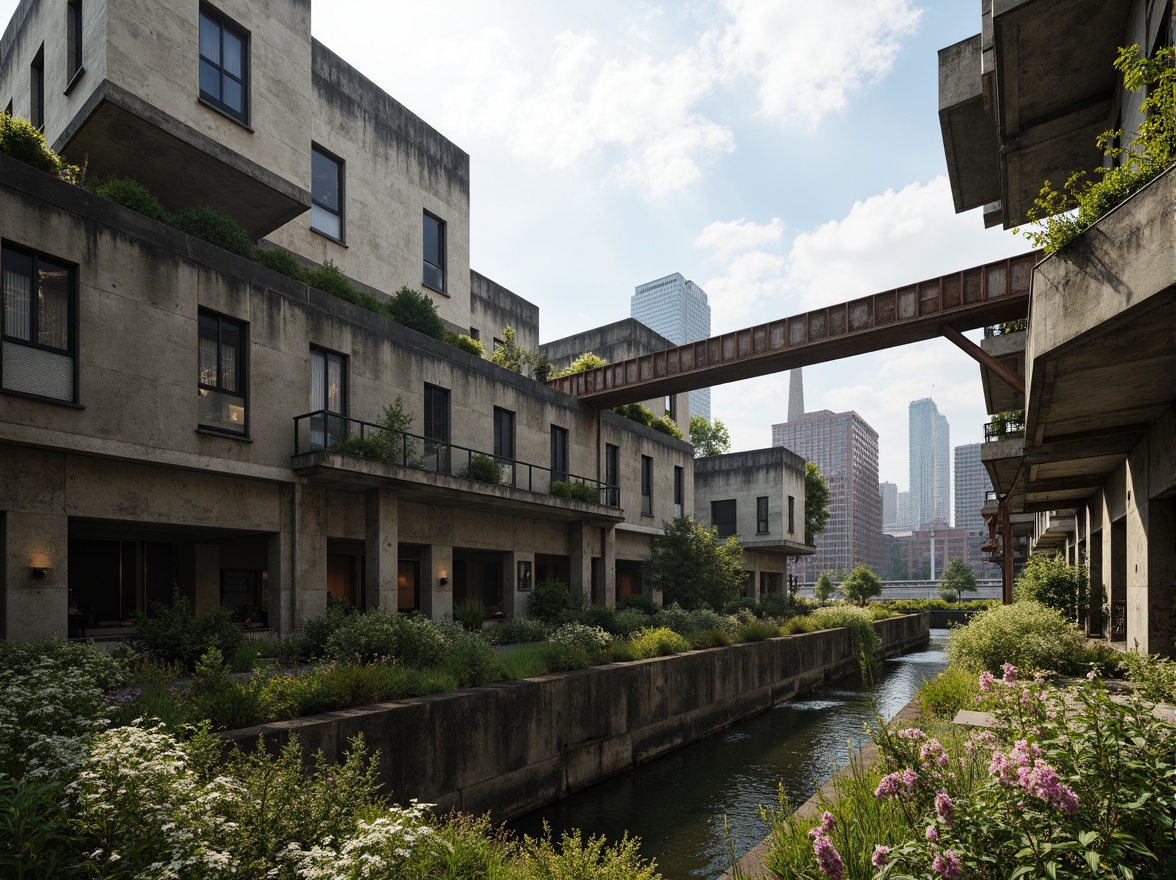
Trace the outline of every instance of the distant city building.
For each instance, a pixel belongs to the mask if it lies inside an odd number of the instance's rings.
[[[987,493],[993,488],[988,474],[981,461],[981,443],[958,445],[954,450],[955,526],[966,531],[968,536],[968,552],[966,561],[978,577],[988,577],[999,576],[999,568],[990,562],[988,555],[980,551],[980,546],[988,536],[988,530],[981,513]]]
[[[679,273],[675,273],[637,286],[631,300],[631,316],[668,339],[676,346],[709,338],[711,331],[711,311],[706,293]],[[710,388],[702,388],[689,392],[690,414],[703,416],[709,421],[711,417]]]
[[[911,527],[916,529],[935,524],[950,525],[950,443],[948,422],[929,397],[909,403],[909,438],[910,512]]]
[[[966,530],[940,526],[934,528],[916,529],[909,533],[890,537],[889,580],[938,580],[952,558],[966,558],[968,550],[968,534]]]
[[[908,532],[912,530],[912,523],[910,499],[911,495],[910,491],[898,492],[897,507],[897,517],[895,528],[887,531],[900,532]]]
[[[896,484],[888,482],[881,482],[879,486],[882,508],[882,514],[883,530],[889,532],[897,529],[898,521],[898,488]]]
[[[855,412],[835,413],[826,410],[812,413],[772,426],[772,445],[786,447],[812,462],[820,469],[829,489],[829,519],[824,532],[815,538],[816,555],[802,559],[797,568],[803,572],[802,580],[811,581],[822,571],[851,570],[855,564],[864,563],[879,571],[886,561],[882,535],[882,503],[878,488],[878,434]]]

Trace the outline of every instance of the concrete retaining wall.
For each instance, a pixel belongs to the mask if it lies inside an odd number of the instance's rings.
[[[498,821],[517,816],[711,733],[856,669],[849,630],[838,629],[601,667],[343,711],[226,733],[222,737],[251,749],[263,735],[268,749],[277,748],[296,732],[309,754],[321,749],[329,761],[340,760],[350,738],[362,732],[369,750],[380,750],[380,778],[398,801],[417,800],[476,814],[490,811]],[[882,656],[894,656],[925,645],[929,639],[929,616],[925,613],[877,622]]]

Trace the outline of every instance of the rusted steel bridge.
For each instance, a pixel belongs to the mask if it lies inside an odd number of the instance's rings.
[[[962,335],[962,331],[1026,317],[1028,309],[1031,275],[1041,252],[1032,252],[760,325],[550,380],[548,385],[601,407],[609,407],[779,372],[938,337],[945,336],[1022,392],[1023,378],[986,354]]]

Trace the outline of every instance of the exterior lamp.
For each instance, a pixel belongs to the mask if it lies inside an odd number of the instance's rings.
[[[442,586],[445,586],[449,583],[448,578],[444,569],[443,568],[440,572],[439,584]]]
[[[46,579],[52,568],[49,558],[43,553],[33,553],[29,560],[29,570],[31,579],[38,580]]]

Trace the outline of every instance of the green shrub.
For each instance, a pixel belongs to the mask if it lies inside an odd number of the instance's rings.
[[[790,615],[790,605],[788,595],[783,593],[764,593],[761,597],[758,604],[758,611],[763,616],[778,619],[782,619]]]
[[[741,642],[755,642],[777,637],[781,634],[780,626],[764,621],[756,621],[741,626],[735,635],[735,640]]]
[[[296,280],[305,281],[305,272],[298,260],[290,251],[280,247],[256,248],[253,259],[259,264]]]
[[[557,626],[568,620],[570,616],[584,607],[585,599],[580,595],[573,596],[568,586],[561,581],[549,578],[536,584],[530,596],[529,615],[551,626]]]
[[[370,662],[384,658],[392,658],[406,665],[419,668],[440,665],[451,638],[438,623],[416,615],[406,616],[375,609],[362,614],[350,617],[328,638],[327,655],[342,662]]]
[[[604,651],[613,640],[612,635],[599,627],[576,623],[566,623],[554,631],[550,637],[551,643],[567,646],[580,651],[590,658]]]
[[[806,618],[797,618],[805,620],[820,629],[847,627],[852,635],[855,653],[859,654],[865,665],[871,665],[876,662],[878,638],[873,625],[873,617],[865,609],[843,605],[836,605],[819,608]]]
[[[540,655],[547,670],[552,673],[569,671],[586,668],[591,665],[591,659],[582,651],[569,645],[552,642],[537,646]]]
[[[613,407],[614,412],[624,417],[643,425],[649,426],[653,423],[654,416],[651,410],[642,404],[638,403],[631,403]]]
[[[230,252],[250,259],[254,258],[254,245],[248,233],[233,219],[226,213],[214,207],[205,205],[190,207],[174,215],[171,222],[179,230]]]
[[[501,485],[503,478],[503,469],[494,458],[486,455],[472,455],[467,466],[460,471],[458,475],[464,478],[496,485]]]
[[[651,420],[650,427],[659,432],[680,440],[684,440],[684,435],[682,431],[675,421],[668,416],[654,416]]]
[[[652,597],[644,593],[637,593],[626,596],[621,605],[621,609],[634,609],[642,611],[645,614],[651,616],[657,612],[658,608]]]
[[[654,866],[642,859],[639,853],[639,841],[626,835],[612,846],[600,835],[583,840],[580,831],[564,832],[557,845],[548,835],[540,839],[525,837],[521,844],[518,860],[519,876],[528,880],[661,880]]]
[[[144,185],[130,178],[113,176],[89,184],[86,188],[95,194],[158,221],[170,224],[173,219],[155,196]]]
[[[367,432],[362,435],[358,433],[350,433],[338,438],[334,439],[331,445],[331,451],[375,461],[384,461],[387,456],[387,447],[381,432]]]
[[[691,646],[685,637],[666,627],[657,627],[640,630],[629,642],[635,659],[644,659],[675,654],[690,650]]]
[[[614,641],[604,653],[603,662],[609,663],[630,662],[639,659],[635,653],[631,641],[624,639],[619,639]]]
[[[485,618],[485,608],[481,600],[466,600],[455,604],[453,613],[454,618],[465,630],[473,632],[481,632]]]
[[[620,636],[628,636],[650,625],[650,616],[638,608],[626,607],[614,614],[611,631]]]
[[[1120,655],[1136,694],[1150,701],[1176,704],[1176,664],[1169,658],[1130,652]]]
[[[485,352],[483,344],[479,341],[467,335],[461,334],[445,333],[444,340],[447,344],[480,358],[485,359]]]
[[[954,629],[950,637],[948,652],[950,662],[966,667],[977,673],[984,670],[994,674],[1001,673],[1002,663],[1010,663],[1026,673],[1036,670],[1055,671],[1079,671],[1080,664],[1079,633],[1060,613],[1035,602],[1028,601],[994,607],[975,616],[967,626]]]
[[[603,359],[591,352],[585,352],[571,362],[569,366],[563,370],[552,374],[552,378],[557,378],[572,375],[576,373],[605,366],[607,362]]]
[[[705,649],[730,645],[733,641],[731,636],[726,631],[718,629],[702,630],[692,632],[689,637],[690,644],[693,649]]]
[[[492,644],[513,644],[542,641],[548,637],[548,628],[540,621],[522,617],[516,617],[496,624],[485,631]]]
[[[43,135],[28,120],[5,113],[0,113],[0,152],[46,173],[56,176],[60,175],[63,163],[58,155],[47,146]]]
[[[68,815],[61,805],[62,793],[57,783],[34,783],[19,779],[0,779],[0,876],[30,880],[50,880],[54,878],[82,876],[81,861],[83,856],[74,846]]]
[[[918,694],[923,715],[929,718],[938,718],[950,721],[960,709],[975,708],[976,697],[979,693],[977,675],[967,667],[952,665],[930,680],[925,680]]]
[[[560,480],[553,480],[550,484],[549,490],[551,495],[587,503],[600,504],[600,497],[598,489],[583,482]]]
[[[544,676],[550,672],[545,659],[545,649],[548,645],[526,645],[512,650],[501,655],[499,661],[503,680],[516,680]]]
[[[1063,556],[1050,556],[1036,555],[1030,557],[1014,584],[1014,597],[1016,601],[1033,601],[1058,611],[1066,619],[1081,626],[1086,622],[1088,599],[1088,571],[1084,565],[1069,565]]]
[[[436,305],[429,295],[403,285],[391,298],[385,307],[387,316],[394,321],[438,340],[443,340],[446,335],[444,323],[438,314]]]
[[[348,618],[358,614],[357,609],[347,603],[333,602],[329,598],[326,611],[322,616],[308,619],[303,623],[301,635],[302,644],[294,646],[299,650],[298,659],[320,659],[327,656],[327,644],[330,636],[347,622]]]
[[[202,655],[214,647],[224,656],[234,656],[244,643],[244,636],[239,626],[231,620],[231,612],[220,606],[197,616],[188,600],[176,590],[170,604],[151,602],[152,618],[137,613],[135,618],[139,639],[139,646],[145,656],[154,663],[176,664],[186,670],[192,670]]]
[[[323,292],[357,306],[382,317],[388,317],[386,306],[380,299],[369,293],[359,291],[343,274],[331,260],[328,260],[320,267],[304,271],[303,278],[308,285]]]
[[[488,641],[479,633],[464,632],[457,637],[451,640],[446,650],[442,665],[443,669],[455,678],[458,687],[475,687],[500,679],[501,669],[497,656]]]
[[[596,627],[614,635],[618,634],[617,623],[617,612],[605,606],[597,605],[587,605],[576,617],[575,622],[592,627]]]

